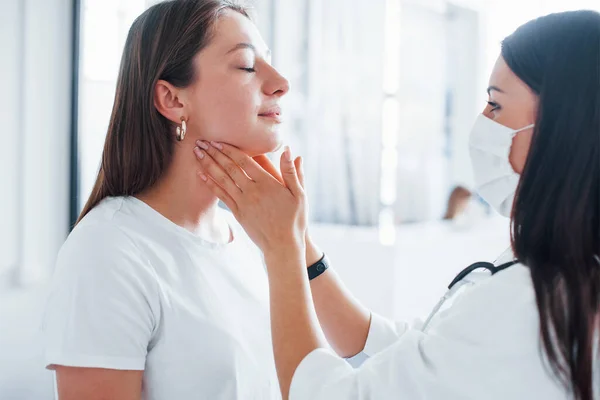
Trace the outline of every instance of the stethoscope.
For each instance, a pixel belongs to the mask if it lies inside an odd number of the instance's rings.
[[[484,269],[490,272],[492,276],[499,272],[517,264],[519,260],[515,260],[496,266],[489,262],[477,262],[460,271],[448,286],[448,289],[444,295],[436,305],[421,328],[424,333],[432,319],[437,313],[443,305],[463,284],[466,277],[476,270],[480,269]]]

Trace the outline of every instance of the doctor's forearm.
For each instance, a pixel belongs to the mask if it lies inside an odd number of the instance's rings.
[[[304,358],[315,349],[328,347],[324,336],[319,325],[311,298],[309,283],[304,266],[305,260],[304,254],[299,254],[293,251],[264,254],[269,277],[271,320],[274,355],[281,391],[284,399],[288,399],[290,386],[294,372]]]
[[[330,345],[342,357],[352,357],[363,350],[368,335],[370,324],[370,311],[358,302],[347,289],[334,270],[330,269],[310,282],[312,297],[320,324]],[[306,255],[307,267],[321,259],[323,252],[307,237],[306,248]]]

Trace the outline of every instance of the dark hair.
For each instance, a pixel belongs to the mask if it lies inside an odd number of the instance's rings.
[[[164,80],[177,87],[186,87],[196,79],[193,63],[194,56],[210,42],[213,24],[224,10],[231,9],[249,17],[247,9],[229,0],[173,0],[159,3],[151,7],[138,17],[131,26],[124,48],[113,107],[98,176],[90,196],[79,217],[78,222],[103,199],[110,196],[125,196],[138,194],[156,183],[170,163],[174,147],[174,124],[158,112],[154,105],[153,95],[157,80]]]
[[[600,313],[600,177],[600,14],[593,11],[575,11],[548,15],[529,22],[505,39],[502,45],[502,56],[511,70],[539,96],[539,108],[529,154],[519,184],[512,214],[512,246],[517,258],[530,269],[539,312],[541,341],[552,371],[578,400],[591,400],[593,396],[593,376],[598,340],[598,320]]]

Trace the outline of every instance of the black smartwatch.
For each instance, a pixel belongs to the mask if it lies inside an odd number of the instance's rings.
[[[312,280],[316,278],[325,272],[329,267],[329,261],[326,256],[325,253],[322,258],[314,264],[308,267],[307,270],[309,278],[309,280]]]

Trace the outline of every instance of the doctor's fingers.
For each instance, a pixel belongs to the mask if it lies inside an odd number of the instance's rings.
[[[237,218],[239,210],[237,203],[228,195],[226,191],[222,188],[211,178],[206,175],[201,171],[197,172],[200,177],[206,184],[214,195],[222,201]]]
[[[199,175],[204,181],[203,174],[213,181],[234,201],[238,201],[242,192],[242,188],[238,187],[231,177],[211,156],[208,152],[197,147],[194,148],[194,152],[200,164],[200,170]]]
[[[229,176],[236,186],[242,190],[242,192],[247,189],[248,185],[252,184],[254,179],[250,177],[247,170],[252,171],[258,168],[258,165],[251,165],[256,163],[244,153],[242,153],[245,158],[237,157],[240,158],[239,163],[226,153],[231,153],[230,149],[225,150],[226,145],[214,142],[209,143],[198,140],[196,141],[196,145],[208,154],[221,169]]]

